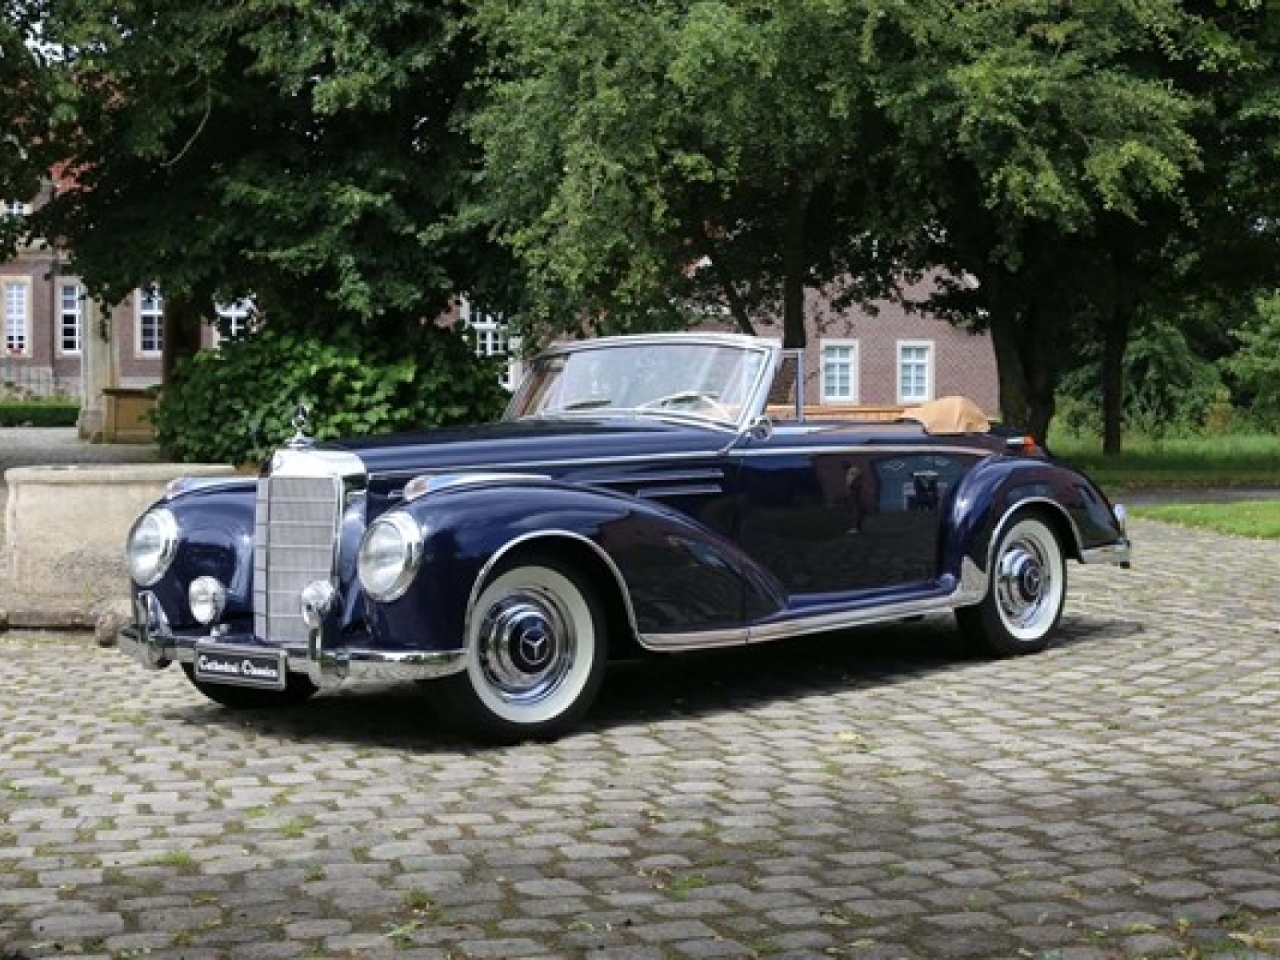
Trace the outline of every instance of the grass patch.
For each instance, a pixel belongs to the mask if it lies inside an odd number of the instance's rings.
[[[1101,452],[1101,442],[1092,438],[1064,437],[1049,444],[1055,457],[1084,471],[1107,490],[1170,488],[1238,488],[1243,487],[1280,488],[1280,434],[1242,434],[1214,437],[1154,440],[1126,437],[1123,452],[1117,457],[1104,457]]]
[[[1189,527],[1207,529],[1230,535],[1264,539],[1280,539],[1280,500],[1272,501],[1240,501],[1229,503],[1196,503],[1138,506],[1131,509],[1131,515],[1169,522]]]

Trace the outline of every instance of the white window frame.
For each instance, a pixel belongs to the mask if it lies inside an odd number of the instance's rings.
[[[459,301],[459,317],[465,328],[474,334],[475,350],[477,355],[487,357],[498,356],[506,358],[506,364],[499,381],[505,390],[512,391],[518,386],[523,376],[523,365],[519,353],[520,340],[518,336],[512,336],[509,331],[509,321],[500,315],[474,312],[470,302],[464,298]]]
[[[935,389],[935,373],[936,343],[931,340],[901,340],[897,342],[896,359],[897,395],[899,404],[918,404],[934,399]],[[924,370],[924,390],[919,394],[907,394],[904,374],[907,363],[906,350],[925,350],[923,362]],[[922,361],[910,360],[913,366]]]
[[[820,403],[825,404],[856,404],[860,402],[860,345],[858,339],[846,338],[822,338],[819,345],[820,383]],[[847,360],[840,361],[848,364],[848,388],[847,395],[837,395],[832,389],[834,385],[829,376],[828,349],[849,350]]]
[[[31,204],[25,202],[13,200],[5,200],[0,211],[0,216],[13,217],[25,217],[29,215],[31,211]]]
[[[150,288],[140,288],[135,291],[135,356],[139,358],[154,358],[163,356],[164,322],[164,297],[159,288],[154,286]],[[147,339],[145,333],[148,322],[153,323],[155,347],[149,349],[144,346]]]
[[[0,295],[3,299],[3,328],[4,334],[3,355],[11,357],[28,357],[32,355],[33,301],[33,285],[31,277],[17,276],[0,277]],[[15,293],[16,299],[11,303],[11,291]]]
[[[85,316],[83,286],[77,281],[60,281],[56,288],[58,300],[58,351],[59,356],[81,356],[83,351],[84,328]],[[68,309],[68,294],[73,297],[73,309]],[[69,329],[72,335],[68,339]],[[69,339],[72,345],[68,346]]]
[[[220,324],[215,328],[214,344],[218,345],[225,339],[237,336],[251,328],[256,318],[256,308],[252,298],[245,298],[230,304],[214,304],[214,310]],[[220,328],[225,320],[230,322],[230,333],[225,338]]]

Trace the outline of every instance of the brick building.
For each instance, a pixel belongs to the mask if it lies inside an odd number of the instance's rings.
[[[804,359],[806,403],[813,404],[883,406],[911,405],[954,394],[968,396],[990,415],[999,410],[997,368],[989,335],[969,333],[931,315],[907,310],[899,301],[877,301],[870,310],[857,307],[837,309],[828,296],[813,291],[805,299],[809,333]],[[929,295],[929,280],[904,288],[904,299],[918,301]],[[782,339],[781,324],[757,327],[759,335]]]

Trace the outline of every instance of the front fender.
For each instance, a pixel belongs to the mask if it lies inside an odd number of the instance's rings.
[[[412,515],[423,534],[423,557],[419,571],[405,596],[386,604],[369,602],[368,615],[376,633],[398,638],[415,637],[414,645],[430,649],[454,649],[464,639],[469,601],[486,570],[519,552],[526,554],[592,545],[577,553],[603,591],[617,590],[635,629],[642,633],[723,629],[741,626],[747,615],[782,609],[784,596],[778,584],[749,560],[731,541],[658,503],[597,488],[546,480],[477,484],[441,489],[397,508]]]
[[[186,587],[198,576],[213,576],[225,585],[228,591],[225,615],[228,619],[252,616],[252,589],[255,486],[254,481],[233,481],[198,487],[156,503],[168,509],[178,523],[179,538],[173,562],[160,581],[147,589],[156,596],[174,628],[196,626],[190,615]]]
[[[994,542],[1007,517],[1019,506],[1033,506],[1044,511],[1055,527],[1067,556],[1080,560],[1088,550],[1122,542],[1123,534],[1105,495],[1083,474],[1051,461],[1000,456],[984,460],[971,470],[949,498],[943,533],[943,569],[960,578],[968,560],[986,575]]]

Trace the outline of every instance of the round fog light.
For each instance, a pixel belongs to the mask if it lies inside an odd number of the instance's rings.
[[[318,629],[322,624],[325,617],[334,609],[337,599],[337,592],[330,582],[316,580],[307,585],[300,594],[300,609],[303,620],[310,629]]]
[[[208,625],[216,621],[224,610],[226,602],[226,588],[215,578],[208,576],[200,576],[190,584],[188,592],[189,605],[194,618],[203,625]]]

